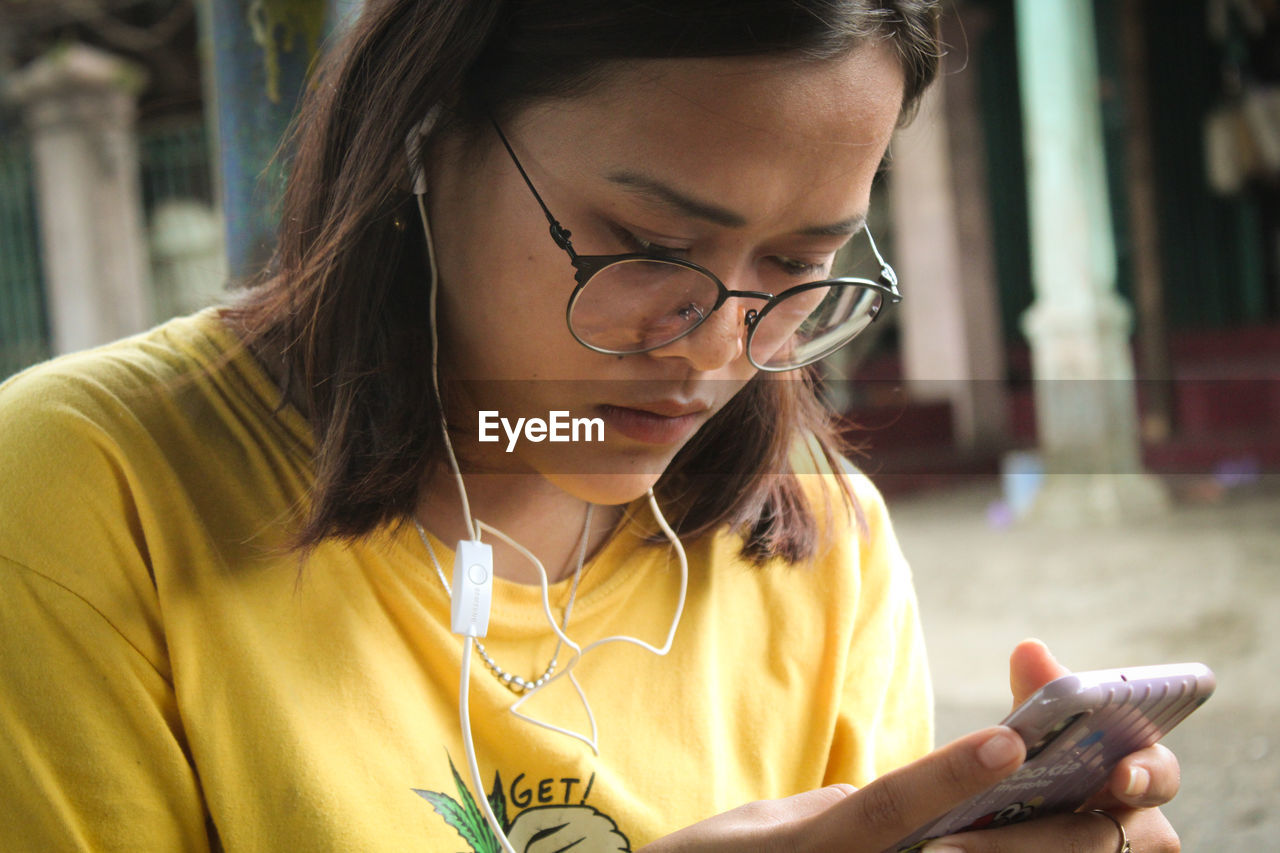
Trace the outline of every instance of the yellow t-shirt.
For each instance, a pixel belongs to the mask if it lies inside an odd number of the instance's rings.
[[[282,547],[312,477],[309,429],[210,311],[119,343],[37,367],[0,386],[0,829],[2,850],[454,851],[495,849],[473,798],[487,795],[519,849],[562,848],[581,838],[576,850],[632,850],[666,833],[751,800],[787,795],[840,780],[858,785],[925,752],[931,745],[931,699],[911,580],[877,493],[863,478],[854,478],[869,529],[841,519],[831,545],[812,565],[755,569],[739,559],[735,537],[721,534],[689,545],[689,600],[671,652],[665,659],[621,643],[584,656],[574,669],[598,721],[599,757],[578,741],[520,721],[507,710],[515,697],[476,660],[471,675],[471,716],[484,791],[473,790],[460,737],[457,704],[462,639],[450,633],[448,599],[413,528],[390,529],[354,545],[324,543],[304,561]],[[579,643],[625,633],[659,644],[673,613],[678,575],[670,547],[642,542],[648,512],[638,503],[634,516],[585,567],[568,631]],[[542,672],[556,647],[535,587],[498,582],[486,648],[504,668],[527,676]],[[561,678],[527,703],[528,714],[581,731],[587,724],[572,684]],[[566,581],[551,588],[553,606],[568,598]],[[453,552],[433,543],[447,573]]]

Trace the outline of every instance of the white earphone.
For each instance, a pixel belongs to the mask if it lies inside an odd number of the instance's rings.
[[[539,559],[511,537],[473,517],[464,482],[448,431],[438,373],[437,295],[439,278],[425,198],[428,192],[428,182],[422,156],[423,148],[440,117],[441,107],[436,104],[410,132],[406,140],[410,178],[426,242],[430,272],[429,293],[432,389],[440,414],[440,424],[447,455],[471,538],[460,541],[456,546],[451,599],[451,629],[465,638],[460,672],[459,713],[461,732],[472,783],[476,786],[477,798],[497,839],[507,853],[515,853],[488,801],[475,754],[469,709],[470,666],[475,639],[486,635],[492,599],[494,574],[492,546],[481,541],[482,532],[490,533],[530,560],[537,569],[541,583],[543,608],[549,624],[559,640],[571,649],[572,655],[563,669],[539,686],[523,694],[507,709],[519,719],[580,740],[598,754],[598,729],[586,695],[572,671],[584,653],[611,642],[628,642],[660,656],[668,654],[683,613],[688,583],[688,563],[685,549],[659,509],[653,490],[648,490],[648,502],[656,520],[675,551],[680,567],[680,585],[674,616],[661,646],[656,646],[634,637],[623,635],[604,637],[583,647],[571,639],[557,623],[550,608],[547,571]],[[533,695],[561,678],[568,678],[581,700],[590,725],[590,736],[543,722],[520,712],[521,705]]]

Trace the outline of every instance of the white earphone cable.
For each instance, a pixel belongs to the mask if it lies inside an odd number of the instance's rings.
[[[548,578],[544,567],[537,557],[501,531],[482,521],[478,525],[521,553],[535,565],[539,574],[544,611],[561,641],[572,649],[573,653],[561,671],[550,678],[543,685],[520,696],[508,709],[516,717],[543,728],[572,737],[586,744],[598,755],[598,730],[594,715],[584,691],[573,672],[575,665],[587,652],[610,643],[621,642],[635,645],[658,656],[664,656],[670,651],[685,605],[688,583],[688,561],[685,549],[659,509],[653,492],[650,488],[646,494],[651,510],[662,531],[675,550],[680,569],[680,582],[676,605],[670,625],[661,646],[657,646],[633,636],[625,635],[614,635],[601,638],[581,647],[555,625],[550,606]],[[590,730],[589,736],[534,718],[520,711],[520,707],[535,694],[548,687],[560,678],[567,678],[573,686],[581,701],[589,722]]]
[[[583,741],[598,755],[598,731],[593,712],[582,688],[571,670],[586,652],[612,642],[631,643],[658,656],[665,656],[670,650],[685,606],[688,584],[688,560],[684,547],[660,511],[652,489],[647,491],[648,503],[661,530],[675,550],[680,569],[680,585],[673,618],[660,647],[628,635],[607,636],[582,647],[572,640],[556,621],[550,607],[548,575],[541,561],[526,548],[501,531],[473,517],[465,485],[448,430],[438,373],[439,340],[437,330],[438,269],[425,201],[426,181],[418,159],[420,152],[411,144],[410,158],[415,178],[414,192],[426,242],[429,268],[429,319],[431,339],[431,373],[432,389],[440,414],[442,434],[451,471],[454,477],[468,534],[479,542],[483,531],[488,531],[531,561],[539,573],[543,607],[548,623],[560,641],[572,649],[573,654],[563,669],[542,685],[523,694],[507,709],[515,716],[529,723]],[[568,677],[582,703],[590,724],[590,737],[536,719],[520,712],[519,708],[528,699],[561,677]],[[496,838],[506,853],[515,853],[488,801],[475,752],[469,705],[470,672],[475,640],[471,635],[464,638],[459,687],[459,716],[462,740],[475,795]],[[410,137],[420,140],[427,135],[438,111],[434,109]]]
[[[457,486],[464,518],[470,535],[480,541],[480,532],[471,514],[468,497],[444,416],[444,406],[439,384],[438,365],[439,340],[437,330],[437,312],[438,268],[436,262],[434,245],[425,205],[425,196],[419,193],[416,198],[427,246],[428,261],[430,269],[429,298],[429,319],[431,338],[431,368],[432,390],[441,415],[442,436],[445,444],[449,463]]]
[[[477,787],[473,798],[478,801],[496,838],[506,853],[515,853],[514,849],[507,837],[490,804],[481,778],[475,751],[470,720],[469,704],[470,665],[473,654],[474,637],[464,637],[464,645],[461,666],[459,694],[459,707],[460,729],[463,740],[465,754],[472,782]]]
[[[425,203],[425,185],[415,196],[426,241],[430,269],[429,298],[429,317],[431,340],[431,373],[433,393],[441,415],[441,428],[449,462],[457,485],[463,513],[470,535],[479,540],[480,532],[471,515],[469,500],[448,432],[438,375],[438,357],[439,343],[436,329],[437,309],[438,271]],[[475,799],[479,801],[487,822],[505,853],[516,853],[489,802],[479,769],[470,719],[469,696],[471,663],[475,641],[473,637],[465,636],[461,660],[458,704],[460,731],[466,760],[472,783],[475,787]]]

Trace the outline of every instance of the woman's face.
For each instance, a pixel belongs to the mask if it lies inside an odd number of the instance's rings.
[[[690,260],[714,272],[730,290],[776,292],[787,276],[819,280],[836,251],[858,231],[867,212],[871,184],[898,117],[904,80],[897,59],[885,48],[865,47],[838,61],[810,62],[776,58],[657,60],[622,64],[586,95],[539,102],[506,121],[503,130],[549,209],[569,232],[578,254],[613,254],[651,249]],[[579,498],[602,504],[624,503],[645,493],[679,450],[756,372],[747,358],[744,313],[762,302],[733,297],[690,335],[659,349],[626,357],[596,353],[575,342],[565,323],[566,304],[576,282],[569,258],[552,240],[545,217],[495,133],[486,130],[479,139],[443,139],[432,165],[430,212],[440,274],[439,319],[442,376],[462,401],[449,412],[462,457],[489,471],[538,473]],[[534,441],[523,433],[513,442],[497,419],[548,419],[553,410],[604,421],[603,441]],[[481,411],[497,412],[487,419],[498,441],[478,442]]]

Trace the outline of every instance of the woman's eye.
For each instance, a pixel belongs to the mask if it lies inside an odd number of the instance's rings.
[[[706,315],[702,308],[692,302],[677,308],[674,312],[679,319],[686,322],[692,321],[696,321],[700,322],[705,319]]]
[[[830,262],[815,263],[779,256],[774,258],[774,262],[785,272],[789,275],[799,277],[813,277],[822,278],[826,276],[830,266]]]
[[[644,254],[669,256],[686,254],[688,250],[663,245],[645,239],[626,229],[618,229],[619,233],[634,251]]]

